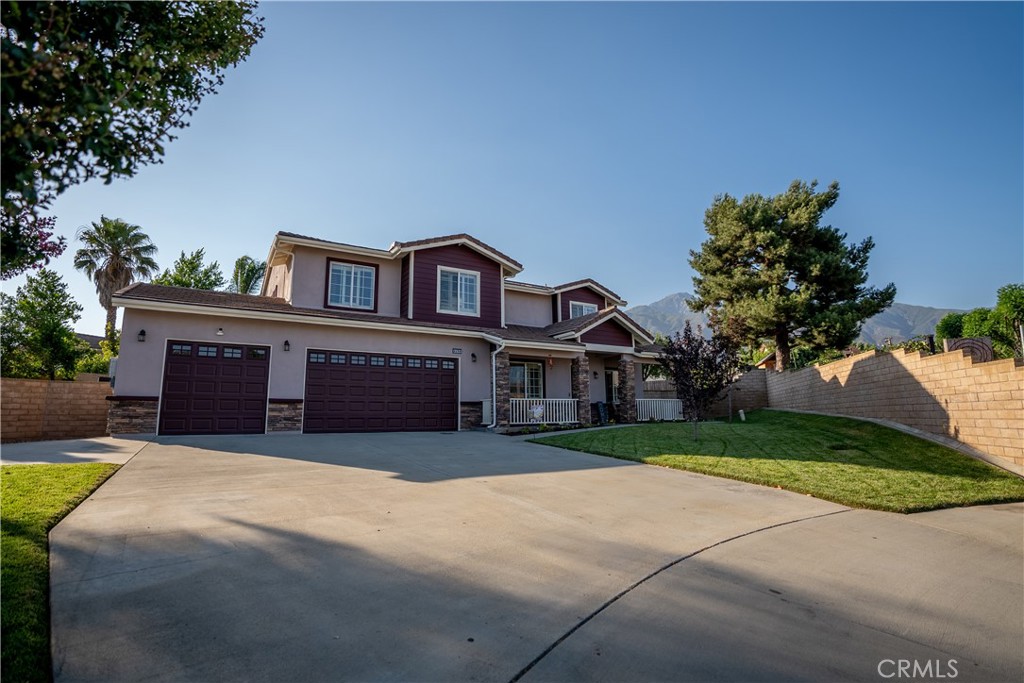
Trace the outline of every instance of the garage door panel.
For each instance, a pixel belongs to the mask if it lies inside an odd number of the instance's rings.
[[[232,344],[230,357],[225,357],[223,344],[188,342],[168,342],[160,407],[159,434],[174,434],[263,433],[265,428],[268,385],[269,347]]]
[[[307,358],[304,431],[311,432],[442,430],[457,428],[457,364],[450,359],[355,351],[309,350]],[[334,359],[325,364],[333,369],[327,373],[320,371],[326,365],[311,360],[315,358]],[[329,401],[317,400],[328,395]]]

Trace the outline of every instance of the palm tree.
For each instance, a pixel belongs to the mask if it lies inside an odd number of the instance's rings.
[[[106,309],[107,315],[105,335],[108,341],[113,344],[116,331],[116,308],[112,304],[112,295],[138,279],[149,279],[159,269],[153,257],[157,252],[157,248],[139,226],[130,224],[120,219],[109,219],[102,215],[100,221],[92,223],[91,227],[80,229],[76,237],[85,245],[74,254],[74,267],[87,275],[95,284],[100,304]]]
[[[265,261],[257,261],[249,256],[242,256],[236,260],[233,273],[228,287],[228,291],[244,294],[253,294],[258,291],[266,271],[267,265]]]

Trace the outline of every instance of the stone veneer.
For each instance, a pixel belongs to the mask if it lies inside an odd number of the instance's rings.
[[[268,408],[267,421],[267,432],[301,432],[303,423],[303,399],[270,399]]]
[[[479,429],[483,424],[483,405],[481,401],[463,402],[460,405],[460,428],[464,430]]]
[[[133,397],[111,396],[106,399],[110,402],[107,418],[107,432],[112,435],[119,434],[157,434],[158,397]]]
[[[621,357],[618,366],[619,379],[618,388],[619,403],[617,420],[620,422],[635,423],[637,419],[636,408],[635,373],[635,364],[633,360],[627,357]]]
[[[501,351],[495,354],[495,403],[496,427],[506,428],[509,426],[511,409],[510,398],[510,373],[509,352]]]
[[[591,425],[590,382],[589,360],[584,354],[573,359],[571,363],[571,398],[577,399],[577,419],[581,425]]]

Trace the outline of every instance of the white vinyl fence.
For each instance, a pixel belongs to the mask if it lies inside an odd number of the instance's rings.
[[[510,423],[514,425],[533,424],[565,424],[578,422],[577,399],[525,399],[511,398]]]
[[[638,422],[656,421],[671,421],[684,420],[682,413],[682,404],[680,400],[676,399],[637,399],[636,401]]]

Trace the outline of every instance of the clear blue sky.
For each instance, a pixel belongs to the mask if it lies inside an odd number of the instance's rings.
[[[438,4],[268,3],[260,7],[268,30],[248,61],[228,73],[222,91],[203,102],[190,127],[168,146],[165,163],[108,186],[96,180],[68,191],[53,206],[60,232],[69,236],[103,214],[141,225],[158,246],[160,267],[201,245],[227,272],[242,253],[265,259],[273,233],[281,230],[382,248],[395,241],[466,231],[523,262],[525,281],[554,284],[592,275],[636,305],[693,288],[687,254],[704,240],[703,215],[716,194],[781,193],[793,179],[841,182],[841,200],[826,218],[855,241],[874,236],[870,284],[896,283],[900,302],[941,307],[991,306],[999,285],[1024,280],[1024,17],[1021,3],[796,3],[786,4],[608,3]],[[74,241],[55,265],[86,310],[78,330],[101,334],[104,318],[88,279],[71,268]],[[23,277],[3,284],[10,293]]]

